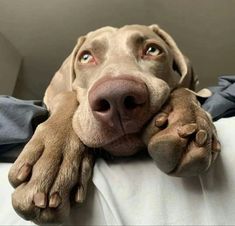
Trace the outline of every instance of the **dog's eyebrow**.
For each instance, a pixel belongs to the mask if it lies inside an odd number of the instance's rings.
[[[127,45],[131,48],[134,53],[137,53],[139,48],[143,45],[144,42],[150,38],[150,37],[141,33],[137,32],[134,32],[136,33],[132,33],[128,38],[127,41]]]
[[[95,51],[101,51],[99,50],[105,51],[107,48],[107,41],[105,40],[100,41],[102,40],[94,40],[90,43],[90,47],[93,51],[97,52]]]
[[[130,37],[130,41],[131,41],[137,44],[141,44],[145,41],[150,38],[149,36],[141,34],[142,33],[133,33]]]

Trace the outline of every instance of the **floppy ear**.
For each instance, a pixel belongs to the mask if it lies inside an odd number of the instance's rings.
[[[85,41],[85,37],[83,36],[78,39],[77,43],[72,52],[66,59],[63,63],[61,67],[59,69],[55,74],[50,83],[45,93],[44,98],[44,102],[49,110],[50,110],[50,106],[52,103],[53,98],[58,94],[65,91],[72,91],[72,84],[75,78],[75,76],[74,65],[77,53],[81,46],[84,42]]]
[[[189,60],[184,56],[180,50],[172,37],[165,31],[158,26],[158,25],[157,26],[156,24],[148,26],[167,44],[172,51],[173,55],[174,58],[172,68],[181,76],[180,80],[178,84],[178,87],[185,87],[194,90],[198,84],[198,78],[194,72],[191,64]]]

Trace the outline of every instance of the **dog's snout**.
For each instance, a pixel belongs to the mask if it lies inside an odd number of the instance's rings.
[[[148,90],[144,82],[138,79],[134,78],[124,77],[119,78],[114,78],[99,82],[93,86],[89,93],[89,103],[95,118],[100,121],[107,124],[112,127],[121,127],[127,132],[131,132],[137,130],[142,125],[146,115],[148,111],[149,99],[149,95]]]

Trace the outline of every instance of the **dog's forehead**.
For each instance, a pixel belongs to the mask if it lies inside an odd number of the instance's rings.
[[[94,31],[89,32],[86,36],[88,40],[89,39],[92,40],[96,38],[104,36],[115,33],[115,32],[119,29],[114,27],[108,26],[104,27],[98,29]]]
[[[147,36],[151,38],[151,37],[155,37],[157,36],[150,27],[143,25],[128,25],[121,27],[118,31],[119,33],[124,34],[130,35],[137,34],[138,34],[142,36]]]
[[[126,40],[133,39],[140,37],[146,38],[151,38],[160,39],[160,38],[150,27],[142,25],[127,25],[120,28],[110,27],[104,27],[91,32],[86,35],[86,44],[88,44],[95,41],[111,41],[120,40],[124,41]]]

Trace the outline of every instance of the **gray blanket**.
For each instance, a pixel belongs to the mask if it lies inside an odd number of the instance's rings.
[[[202,106],[203,108],[211,114],[214,121],[224,117],[228,117],[235,116],[235,75],[231,76],[221,76],[219,79],[218,85],[216,86],[211,87],[207,88],[212,91],[213,95],[206,100]]]
[[[19,152],[23,147],[26,142],[31,138],[36,127],[40,123],[46,120],[48,116],[48,113],[45,107],[41,101],[27,101],[18,99],[8,96],[0,96],[0,161],[13,161],[19,153]]]

